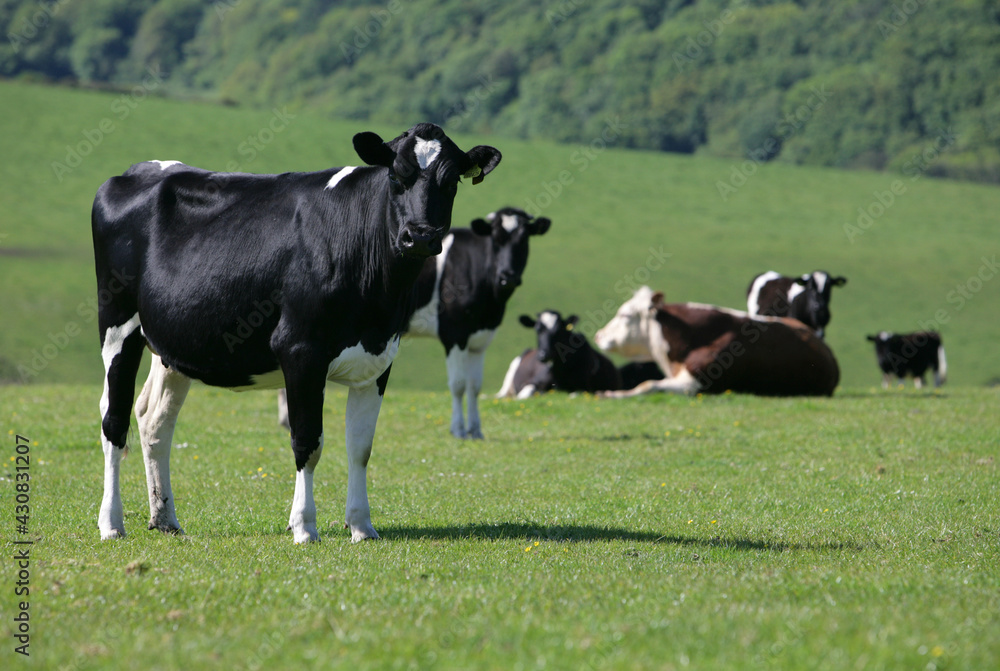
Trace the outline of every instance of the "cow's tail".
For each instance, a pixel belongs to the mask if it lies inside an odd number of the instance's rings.
[[[947,362],[943,345],[939,345],[937,352],[938,366],[935,375],[935,385],[938,386],[945,383],[947,379]]]
[[[517,356],[512,360],[504,379],[500,390],[495,397],[499,399],[503,398],[514,397],[516,393],[514,386],[514,378],[522,359],[522,356]]]

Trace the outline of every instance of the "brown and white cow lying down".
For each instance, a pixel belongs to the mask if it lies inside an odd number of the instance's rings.
[[[625,397],[656,391],[668,391],[688,394],[734,392],[771,396],[832,395],[839,380],[839,368],[832,352],[808,327],[795,319],[772,317],[752,317],[745,313],[696,303],[665,304],[662,293],[655,293],[648,287],[642,287],[618,311],[614,318],[595,335],[595,342],[604,351],[615,352],[636,361],[654,360],[668,376],[664,379],[647,381],[630,390],[606,393],[611,397]]]

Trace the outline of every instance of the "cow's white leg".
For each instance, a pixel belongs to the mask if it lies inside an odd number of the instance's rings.
[[[466,366],[467,382],[466,386],[467,406],[467,415],[468,419],[466,437],[476,439],[482,439],[481,422],[478,405],[478,397],[482,388],[485,350],[469,351],[467,356]]]
[[[120,488],[120,464],[124,449],[115,446],[102,434],[101,439],[104,456],[104,484],[103,495],[98,522],[102,540],[125,537],[123,507]]]
[[[655,392],[681,393],[690,395],[698,392],[701,386],[697,379],[684,367],[678,375],[660,380],[648,380],[641,383],[631,390],[612,391],[606,392],[604,396],[610,398],[622,398]]]
[[[290,431],[290,426],[288,414],[287,396],[286,389],[284,387],[278,391],[278,421],[279,425]]]
[[[191,385],[191,379],[176,371],[164,366],[159,356],[153,355],[149,374],[135,406],[145,466],[150,512],[148,528],[170,533],[183,533],[176,516],[175,505],[170,482],[169,461],[172,440],[177,417]]]
[[[517,400],[523,400],[531,397],[535,393],[536,389],[534,384],[529,383],[518,392],[516,396]]]
[[[916,389],[922,389],[924,382],[923,376],[914,376],[914,385]]]
[[[455,345],[447,355],[446,363],[449,387],[452,397],[452,416],[450,429],[453,436],[460,438],[465,438],[466,434],[463,407],[463,398],[467,385],[467,366],[468,352]]]
[[[382,400],[382,394],[377,383],[361,388],[350,387],[346,410],[346,446],[348,461],[348,482],[345,521],[351,532],[353,543],[368,539],[377,539],[378,535],[371,524],[369,503],[367,493],[367,466],[371,453],[377,420]]]
[[[887,373],[883,373],[882,388],[886,390],[889,389],[891,381],[891,376]]]
[[[104,476],[103,495],[98,518],[98,525],[102,540],[125,537],[124,516],[120,485],[120,464],[125,452],[131,406],[133,401],[135,377],[144,345],[138,314],[118,325],[104,326],[106,317],[102,314],[102,357],[105,369],[105,380],[100,406],[102,420],[101,431],[101,441],[104,458]]]
[[[517,356],[511,362],[505,375],[501,388],[495,396],[498,399],[515,396],[514,383],[514,379],[522,358],[521,356]]]
[[[292,505],[289,520],[289,529],[293,532],[294,543],[301,544],[320,540],[317,525],[317,514],[313,491],[313,485],[314,473],[322,452],[324,436],[320,435],[319,446],[310,455],[308,460],[301,469],[297,471]]]

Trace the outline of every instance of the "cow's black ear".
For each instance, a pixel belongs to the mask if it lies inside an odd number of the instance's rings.
[[[354,148],[361,159],[368,165],[392,168],[396,157],[395,152],[385,144],[379,135],[373,132],[363,132],[355,135],[353,139]]]
[[[528,228],[530,235],[542,235],[550,229],[551,222],[548,218],[540,217],[535,219],[529,224]]]
[[[566,323],[570,330],[577,324],[579,320],[578,316],[574,314],[569,316],[565,319],[565,323]]]
[[[810,279],[810,275],[804,275],[800,277],[794,279],[794,284],[803,286],[807,285]]]
[[[536,324],[535,320],[531,317],[527,315],[521,315],[519,319],[520,323],[524,326],[528,328],[534,328],[535,324]]]
[[[476,235],[483,236],[490,236],[492,233],[492,225],[483,219],[478,218],[473,220],[470,225],[472,230]]]
[[[467,156],[471,162],[469,169],[462,175],[465,177],[471,177],[474,185],[480,183],[486,175],[494,169],[499,163],[502,157],[500,152],[496,149],[492,147],[484,145],[478,145],[467,152]]]
[[[836,286],[842,286],[847,283],[847,278],[842,276],[839,276],[833,280],[833,285]]]
[[[867,335],[866,338],[869,341],[876,342],[878,339],[878,337],[873,335]]]

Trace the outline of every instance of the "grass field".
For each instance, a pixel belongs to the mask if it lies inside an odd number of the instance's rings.
[[[997,465],[1000,390],[959,388],[930,392],[846,390],[829,399],[765,399],[735,395],[693,398],[665,396],[616,401],[560,395],[484,404],[485,441],[458,441],[447,436],[447,403],[441,394],[391,388],[387,394],[369,472],[373,520],[383,540],[353,546],[340,526],[347,481],[342,438],[345,391],[333,386],[326,400],[327,452],[317,471],[316,489],[323,543],[296,547],[284,529],[291,499],[293,465],[285,434],[275,425],[273,394],[235,394],[196,385],[178,423],[173,458],[174,490],[185,538],[146,531],[147,509],[141,454],[136,449],[122,465],[127,539],[101,543],[96,527],[102,476],[96,417],[99,385],[0,387],[5,443],[1,484],[4,549],[1,563],[5,668],[14,668],[15,549],[11,539],[30,539],[30,667],[42,669],[350,668],[355,669],[991,669],[1000,667],[1000,488]],[[29,535],[15,534],[13,463],[17,433],[31,439]]]
[[[995,281],[1000,190],[994,187],[935,180],[913,171],[907,175],[811,169],[609,149],[601,137],[580,147],[458,135],[461,146],[491,142],[504,152],[503,164],[479,187],[463,186],[456,203],[456,226],[505,205],[526,207],[553,219],[551,232],[534,242],[525,282],[508,307],[510,316],[550,309],[579,314],[584,332],[591,335],[638,284],[646,282],[676,301],[691,300],[743,307],[748,281],[766,268],[794,275],[820,268],[849,277],[848,286],[835,291],[828,341],[840,360],[844,387],[866,387],[880,380],[866,333],[936,327],[944,334],[952,386],[980,386],[1000,378],[1000,350],[996,347],[1000,294]],[[0,93],[9,106],[0,120],[5,159],[0,167],[0,312],[6,320],[0,332],[0,379],[45,382],[98,382],[102,374],[92,305],[95,299],[89,216],[93,193],[104,180],[142,159],[177,159],[211,169],[268,172],[318,169],[357,162],[349,138],[369,124],[329,120],[291,110],[247,110],[159,99],[156,83],[124,93],[104,93],[0,81]],[[444,390],[446,377],[442,351],[435,341],[404,342],[391,385],[401,389]],[[508,318],[486,357],[486,390],[498,389],[509,360],[533,342],[533,335]],[[388,139],[410,124],[372,128]],[[627,117],[610,121],[604,135],[612,140]]]

